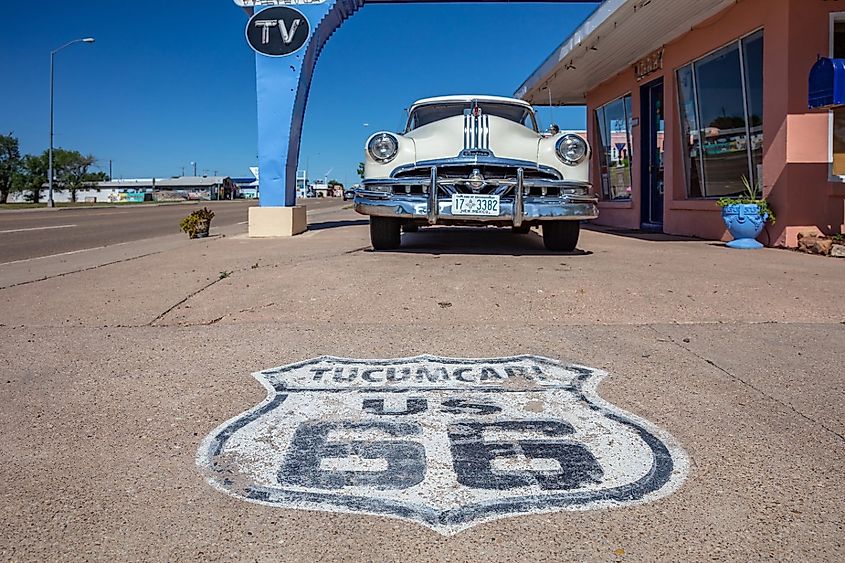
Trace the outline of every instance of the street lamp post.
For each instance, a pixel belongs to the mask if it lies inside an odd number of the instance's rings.
[[[55,207],[53,196],[53,181],[54,177],[53,162],[54,121],[54,59],[56,54],[63,49],[77,43],[95,43],[95,38],[88,37],[74,40],[67,43],[56,49],[51,51],[50,64],[50,133],[48,175],[48,207]]]
[[[307,156],[306,159],[306,164],[304,172],[305,172],[305,177],[306,191],[307,189],[307,184],[309,177],[308,172],[310,165],[310,158],[313,156],[319,156],[322,154],[318,152],[319,153],[314,153]]]

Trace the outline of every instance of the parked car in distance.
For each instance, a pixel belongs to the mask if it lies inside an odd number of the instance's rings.
[[[355,194],[356,190],[360,189],[361,185],[359,184],[354,184],[348,188],[344,188],[343,193],[343,200],[345,201],[349,200],[354,199]]]
[[[557,251],[573,251],[577,246],[581,221],[598,218],[597,199],[590,194],[589,171],[590,146],[580,136],[566,133],[543,134],[539,132],[533,107],[525,101],[495,96],[457,95],[419,100],[411,106],[404,133],[377,132],[368,139],[365,149],[364,179],[354,198],[356,212],[370,216],[371,243],[377,251],[400,247],[402,230],[413,231],[421,226],[442,224],[511,227],[516,233],[527,233],[533,225],[541,226],[546,249]]]

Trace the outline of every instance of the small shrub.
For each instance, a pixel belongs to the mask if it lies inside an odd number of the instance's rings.
[[[191,239],[197,238],[201,234],[207,234],[210,227],[210,223],[214,216],[214,212],[204,207],[194,211],[180,221],[180,226],[181,230],[188,234]]]

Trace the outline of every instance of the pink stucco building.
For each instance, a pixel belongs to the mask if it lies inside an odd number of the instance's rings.
[[[816,230],[829,234],[845,231],[845,110],[808,110],[808,75],[819,55],[845,58],[845,2],[822,0],[608,0],[525,81],[517,95],[538,105],[548,104],[549,90],[554,104],[587,105],[588,137],[594,148],[592,175],[594,189],[601,199],[599,224],[715,239],[728,239],[716,199],[743,191],[743,179],[760,184],[777,216],[777,224],[768,226],[759,239],[766,245],[795,246],[799,231]]]

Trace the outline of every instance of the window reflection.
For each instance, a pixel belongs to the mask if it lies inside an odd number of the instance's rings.
[[[686,173],[689,197],[718,197],[738,194],[744,191],[743,176],[754,182],[762,178],[763,136],[763,33],[759,32],[680,69],[677,74]]]
[[[763,146],[763,34],[759,33],[744,40],[743,42],[748,112],[748,122],[750,134],[750,144],[752,163],[752,172],[755,179],[762,179]]]
[[[688,193],[690,197],[704,197],[701,151],[697,112],[695,104],[694,87],[692,67],[688,66],[678,71],[678,81],[680,97],[680,104],[682,139],[684,147],[685,168],[687,172],[688,184]]]
[[[596,110],[597,130],[601,148],[599,155],[601,174],[602,193],[605,199],[612,200],[621,200],[630,199],[632,190],[631,168],[632,150],[630,131],[631,117],[631,97],[629,95],[612,102]]]
[[[739,52],[736,45],[710,56],[695,64],[702,138],[707,196],[720,196],[737,194],[743,191],[742,176],[748,176],[747,138]]]

